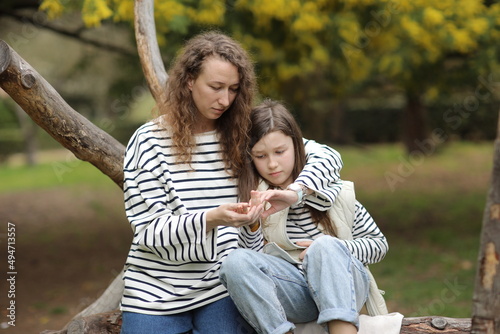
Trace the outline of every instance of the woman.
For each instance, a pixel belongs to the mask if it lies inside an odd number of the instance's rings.
[[[295,327],[294,323],[304,323],[317,319],[318,323],[327,327],[330,334],[356,334],[358,327],[358,313],[370,294],[368,310],[378,314],[387,314],[385,303],[365,265],[382,260],[388,249],[386,240],[368,212],[354,197],[354,188],[349,189],[350,183],[343,181],[342,192],[329,210],[319,207],[288,190],[306,163],[302,134],[292,115],[279,103],[268,100],[255,108],[252,114],[252,124],[250,144],[251,155],[247,160],[252,163],[251,174],[239,179],[241,189],[256,189],[260,183],[259,190],[271,189],[261,193],[253,192],[252,196],[265,201],[271,193],[281,193],[291,201],[298,199],[289,209],[270,216],[267,220],[262,221],[262,231],[267,243],[262,252],[245,249],[238,249],[231,253],[223,264],[221,270],[221,279],[241,313],[258,333],[289,334]]]
[[[223,334],[246,333],[252,331],[239,314],[223,285],[219,282],[219,269],[228,254],[239,246],[258,250],[264,245],[261,235],[249,227],[262,213],[263,205],[251,206],[247,203],[238,203],[237,179],[245,168],[244,155],[247,146],[251,107],[256,89],[253,65],[248,55],[238,43],[221,33],[209,32],[196,36],[188,41],[171,68],[165,97],[158,107],[159,114],[156,119],[141,126],[131,138],[127,147],[124,162],[124,192],[126,213],[133,231],[133,240],[126,263],[124,275],[125,287],[121,305],[123,313],[122,333],[212,333]],[[310,157],[311,164],[330,164],[329,181],[323,184],[329,189],[327,202],[339,192],[335,184],[342,162],[334,150],[318,146],[313,149],[318,152]],[[279,197],[270,200],[276,205],[271,210],[278,210],[287,205],[280,202]],[[313,180],[314,171],[305,176]]]

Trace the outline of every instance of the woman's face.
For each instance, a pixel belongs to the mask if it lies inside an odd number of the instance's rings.
[[[260,139],[253,147],[251,151],[253,162],[258,172],[268,183],[285,189],[289,184],[293,182],[292,175],[295,162],[294,146],[292,138],[279,131],[275,131],[269,133]]]
[[[215,129],[215,122],[231,105],[238,94],[239,86],[239,76],[237,67],[229,62],[216,57],[210,57],[205,60],[200,73],[198,77],[194,80],[189,81],[188,85],[198,112],[198,120],[197,129],[201,132],[209,131]]]

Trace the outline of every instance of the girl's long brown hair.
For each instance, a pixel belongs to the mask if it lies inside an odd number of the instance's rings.
[[[256,81],[253,63],[248,54],[239,43],[224,34],[214,31],[210,31],[196,36],[188,41],[181,52],[176,58],[171,68],[167,85],[163,100],[159,103],[157,111],[164,126],[171,128],[175,153],[178,154],[177,161],[181,163],[190,163],[194,146],[194,130],[196,123],[197,110],[188,85],[190,80],[195,80],[200,74],[206,59],[213,56],[218,57],[233,64],[238,70],[240,80],[238,93],[233,103],[216,122],[216,128],[219,138],[226,168],[235,177],[239,176],[244,166],[244,156],[248,143],[248,131],[250,127],[250,113],[256,90]]]
[[[250,151],[257,142],[266,135],[272,132],[279,131],[285,135],[291,137],[294,145],[295,164],[292,173],[292,178],[295,180],[303,169],[306,163],[305,151],[303,141],[302,133],[292,114],[286,109],[284,105],[276,101],[266,99],[252,110],[251,115],[250,142],[245,161],[246,166],[243,170],[239,182],[239,186],[240,200],[247,203],[250,199],[250,191],[257,189],[260,178],[257,170],[252,162]],[[306,205],[310,210],[313,221],[317,224],[321,223],[327,234],[335,236],[336,233],[334,225],[327,211],[320,211],[310,206]]]

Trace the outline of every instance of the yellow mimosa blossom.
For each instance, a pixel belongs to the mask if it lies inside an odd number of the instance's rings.
[[[424,49],[431,48],[435,47],[437,41],[433,38],[435,35],[433,31],[429,31],[421,30],[417,37],[416,44],[423,47]]]
[[[225,8],[225,2],[221,2],[220,0],[200,0],[196,8],[189,7],[186,11],[188,16],[194,21],[201,24],[214,25],[218,25],[222,24],[224,20]]]
[[[308,31],[312,32],[321,31],[325,26],[325,20],[320,16],[309,13],[301,13],[297,19],[293,22],[292,27],[293,30],[299,32],[304,31]]]
[[[341,38],[348,43],[356,46],[359,42],[361,34],[361,29],[354,15],[349,15],[347,16],[343,16],[339,21],[338,32]]]
[[[456,14],[460,17],[469,18],[473,16],[477,15],[483,12],[485,8],[482,0],[457,0],[455,5],[454,8],[456,10]]]
[[[86,26],[91,27],[99,26],[102,21],[112,16],[113,12],[111,10],[108,6],[105,0],[84,0],[82,11],[83,20]]]
[[[51,20],[59,17],[64,11],[64,6],[62,5],[60,0],[44,0],[40,5],[39,9],[46,12],[49,20]]]
[[[320,64],[325,65],[330,61],[330,56],[327,49],[325,47],[321,46],[318,46],[314,48],[312,54],[312,59]]]
[[[475,18],[469,21],[468,21],[466,25],[468,29],[476,35],[481,35],[485,33],[489,32],[489,23],[487,19],[483,18]]]
[[[165,1],[159,1],[156,6],[155,11],[155,16],[157,21],[162,22],[162,21],[167,22],[171,22],[174,17],[179,16],[186,16],[186,7],[174,0],[167,0]],[[168,29],[164,28],[165,31],[168,31]]]
[[[405,16],[401,19],[401,23],[402,27],[412,40],[416,41],[418,40],[422,30],[418,23],[414,21],[407,16]]]
[[[116,8],[114,18],[115,21],[129,21],[133,22],[134,18],[134,0],[114,0],[114,1]]]
[[[398,10],[399,13],[406,13],[411,12],[414,8],[414,1],[408,0],[393,0],[393,6],[395,6]]]
[[[469,33],[463,29],[457,29],[452,35],[454,42],[453,41],[454,46],[459,52],[466,53],[470,51],[475,48],[477,44],[476,43],[471,37]]]
[[[423,14],[423,18],[424,24],[428,26],[429,27],[434,27],[439,25],[443,23],[444,19],[444,16],[442,12],[431,7],[427,7],[426,9],[425,7]]]
[[[300,2],[296,1],[292,1],[284,0],[255,0],[252,4],[251,9],[257,19],[264,17],[269,18],[273,17],[279,20],[287,21],[294,15],[300,12],[301,7]]]

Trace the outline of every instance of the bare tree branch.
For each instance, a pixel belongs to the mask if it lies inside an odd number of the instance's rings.
[[[168,78],[161,56],[159,47],[157,42],[154,15],[154,0],[135,0],[135,33],[138,51],[140,57],[142,68],[150,90],[155,101],[161,101],[161,96],[163,95]]]
[[[81,160],[89,162],[110,178],[119,186],[123,186],[123,157],[125,149],[123,145],[107,133],[96,126],[69,106],[51,85],[41,76],[4,41],[0,40],[0,87],[41,127],[55,139]]]

